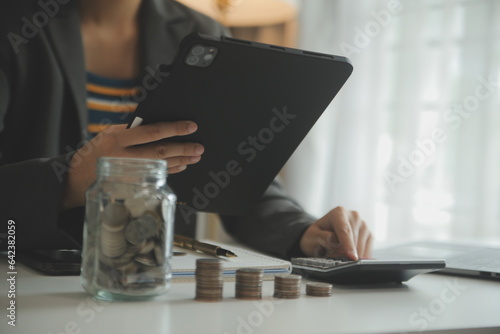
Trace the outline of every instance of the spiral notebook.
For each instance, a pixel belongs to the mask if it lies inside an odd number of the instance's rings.
[[[238,268],[259,268],[264,270],[264,280],[271,280],[277,274],[291,273],[291,263],[284,260],[268,256],[255,252],[220,243],[216,244],[235,253],[238,257],[230,258],[220,258],[223,262],[223,275],[225,281],[231,281],[235,279],[235,273]],[[195,278],[196,260],[200,258],[210,258],[210,256],[205,254],[177,247],[173,247],[175,251],[186,253],[186,255],[177,256],[173,256],[170,262],[173,273],[173,281],[193,281]],[[211,240],[206,242],[214,244]]]

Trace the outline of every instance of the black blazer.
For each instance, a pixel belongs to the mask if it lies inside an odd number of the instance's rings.
[[[77,2],[73,0],[53,0],[51,6],[43,8],[36,0],[1,1],[0,8],[0,240],[0,250],[7,248],[7,225],[10,219],[16,223],[16,249],[77,247],[81,246],[83,216],[83,208],[61,211],[60,205],[71,154],[81,146],[87,138],[86,81]],[[250,215],[242,217],[222,217],[226,229],[238,240],[259,250],[283,257],[300,255],[298,241],[305,229],[315,218],[308,215],[292,200],[285,196],[277,183],[273,183]],[[192,32],[219,35],[226,33],[221,26],[207,17],[172,0],[143,0],[140,11],[141,68],[144,76],[159,65],[171,62],[183,37]],[[177,234],[194,235],[196,214],[181,215],[181,210],[177,210],[175,228]]]

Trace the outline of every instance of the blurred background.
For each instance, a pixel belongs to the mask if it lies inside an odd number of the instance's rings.
[[[500,19],[500,2],[493,0],[367,0],[363,1],[341,0],[181,0],[186,3],[216,18],[230,28],[236,37],[349,57],[354,66],[353,74],[344,87],[284,168],[282,175],[285,188],[309,212],[320,218],[336,205],[359,211],[374,232],[377,247],[419,239],[460,240],[500,243]],[[226,238],[211,219],[200,232],[211,238]]]

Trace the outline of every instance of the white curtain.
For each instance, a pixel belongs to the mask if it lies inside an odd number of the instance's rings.
[[[287,189],[309,211],[319,217],[335,206],[341,205],[360,212],[375,234],[377,245],[427,238],[452,240],[473,238],[484,241],[500,241],[500,2],[496,0],[435,0],[403,1],[304,0],[298,2],[300,9],[300,47],[315,51],[349,56],[354,66],[353,75],[285,167],[284,178]]]

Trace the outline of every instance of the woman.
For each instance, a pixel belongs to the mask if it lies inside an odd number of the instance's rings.
[[[10,218],[16,225],[17,248],[47,248],[78,247],[81,241],[85,189],[95,180],[95,160],[101,156],[148,158],[161,158],[168,161],[169,173],[179,173],[202,159],[203,146],[196,143],[154,143],[161,139],[189,134],[196,131],[197,125],[189,121],[161,123],[127,129],[122,125],[109,126],[109,123],[124,123],[137,104],[136,86],[146,88],[162,80],[162,72],[154,73],[160,64],[170,63],[182,38],[193,31],[219,36],[226,31],[212,20],[174,1],[166,0],[39,0],[25,0],[0,4],[2,43],[0,47],[0,149],[1,213],[3,233]],[[304,255],[315,256],[326,253],[330,256],[347,256],[353,259],[370,254],[372,236],[357,213],[338,207],[319,220],[305,213],[294,201],[285,196],[277,183],[273,183],[250,214],[243,217],[222,217],[225,227],[236,239],[262,251],[285,258]],[[175,227],[177,234],[194,235],[194,216],[183,217],[178,209]]]

